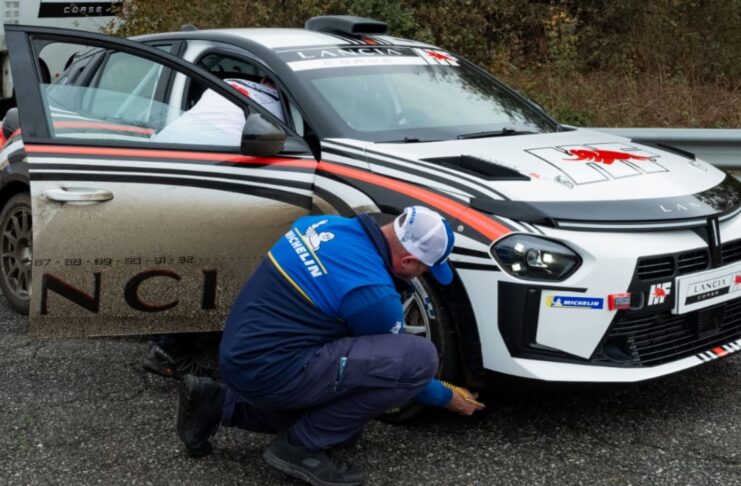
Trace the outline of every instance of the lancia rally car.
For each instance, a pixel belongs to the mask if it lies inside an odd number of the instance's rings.
[[[235,294],[272,245],[300,215],[372,213],[385,223],[407,205],[422,204],[443,214],[455,229],[454,284],[442,289],[426,278],[415,282],[416,292],[405,297],[406,332],[430,337],[440,350],[441,377],[474,386],[492,373],[549,381],[584,382],[639,382],[699,365],[741,350],[741,189],[736,179],[685,152],[559,124],[538,107],[462,57],[435,46],[385,35],[385,23],[344,16],[313,18],[304,29],[259,29],[187,30],[125,40],[84,32],[40,27],[6,26],[18,107],[5,117],[1,172],[1,287],[12,308],[29,313],[32,333],[40,337],[219,330]],[[201,119],[195,129],[162,139],[159,135],[195,108],[208,92],[226,105],[222,116]],[[36,60],[62,46],[76,50],[57,80],[44,75]],[[271,87],[281,112],[267,111],[234,79]],[[219,137],[229,112],[238,116],[237,137]]]

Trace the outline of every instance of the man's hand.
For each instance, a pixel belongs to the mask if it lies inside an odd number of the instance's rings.
[[[451,400],[445,408],[460,415],[469,416],[473,415],[476,411],[480,411],[484,408],[483,404],[476,401],[478,394],[474,394],[462,387],[461,391],[465,392],[466,395],[453,391]]]

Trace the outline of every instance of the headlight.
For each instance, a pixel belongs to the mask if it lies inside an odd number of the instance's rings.
[[[563,244],[542,238],[528,235],[517,234],[502,239],[492,246],[491,253],[498,262],[503,270],[515,277],[530,280],[539,280],[560,281],[565,279],[575,271],[581,264],[581,258],[573,251]]]

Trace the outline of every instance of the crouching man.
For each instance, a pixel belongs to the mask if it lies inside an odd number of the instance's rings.
[[[403,311],[400,292],[409,288],[409,280],[428,271],[442,284],[449,284],[454,276],[447,260],[454,243],[454,235],[446,219],[425,207],[409,207],[391,223],[381,227],[365,213],[351,219],[337,216],[310,216],[299,219],[273,247],[237,297],[227,321],[220,348],[220,362],[225,386],[208,378],[186,376],[181,385],[177,430],[191,456],[202,456],[211,453],[209,439],[220,426],[233,426],[252,431],[279,434],[262,455],[267,463],[288,474],[316,485],[360,485],[365,475],[352,465],[333,461],[326,452],[332,447],[357,439],[365,425],[386,410],[404,405],[412,400],[469,416],[481,408],[477,403],[451,391],[433,378],[439,365],[434,344],[424,338],[403,334]]]

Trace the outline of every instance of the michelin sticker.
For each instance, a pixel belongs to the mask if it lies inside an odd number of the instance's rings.
[[[602,298],[571,296],[567,296],[551,295],[546,297],[546,306],[554,308],[576,308],[600,310],[604,308],[604,299]]]

